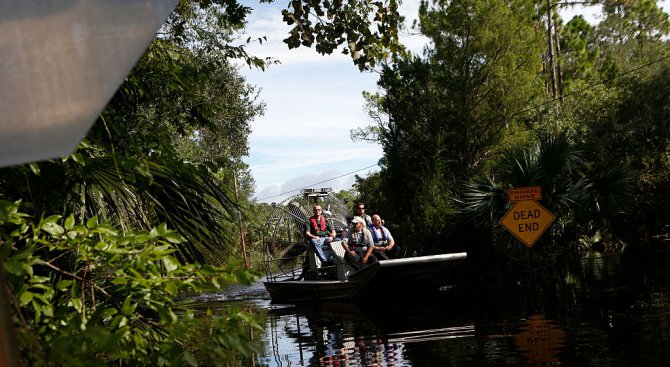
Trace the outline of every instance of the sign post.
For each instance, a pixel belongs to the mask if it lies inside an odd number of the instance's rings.
[[[509,195],[510,201],[515,203],[503,217],[500,223],[518,239],[528,247],[532,247],[537,240],[551,225],[555,219],[555,215],[550,212],[536,201],[541,199],[541,189],[539,186],[533,187],[509,189]]]

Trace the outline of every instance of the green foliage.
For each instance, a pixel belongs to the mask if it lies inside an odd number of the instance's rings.
[[[249,262],[252,269],[261,269],[264,263],[264,245],[263,241],[268,239],[264,237],[269,229],[265,227],[272,216],[273,208],[270,204],[253,202],[248,209],[248,215],[244,218],[243,227],[245,234],[247,254],[249,258]],[[238,258],[243,259],[241,251],[238,251]]]
[[[212,171],[215,167],[206,164],[180,163],[164,164],[156,159],[138,159],[125,156],[107,157],[94,157],[92,149],[81,149],[77,159],[67,158],[34,164],[40,171],[39,177],[24,169],[7,169],[13,176],[4,176],[3,191],[8,198],[24,197],[28,191],[32,200],[30,204],[31,210],[37,213],[66,211],[78,214],[78,219],[83,221],[96,215],[119,224],[125,228],[148,229],[164,221],[189,241],[178,244],[180,260],[197,261],[222,259],[224,250],[232,244],[231,231],[226,227],[236,216],[235,206],[229,197],[226,189]],[[52,182],[60,182],[56,187]]]
[[[253,279],[248,273],[206,265],[181,265],[175,257],[175,244],[184,242],[184,238],[163,224],[146,231],[122,233],[112,226],[99,222],[95,216],[82,223],[73,217],[52,216],[35,221],[19,211],[19,203],[4,202],[0,202],[0,262],[8,275],[10,300],[14,305],[14,317],[21,346],[22,359],[26,365],[102,366],[116,364],[139,366],[197,365],[197,359],[228,360],[239,354],[248,355],[259,348],[248,337],[248,328],[261,329],[251,313],[239,310],[223,310],[217,315],[197,309],[183,295],[219,290],[222,285],[239,282],[248,283]]]
[[[597,76],[596,63],[600,54],[600,50],[596,43],[595,27],[591,26],[582,16],[577,16],[568,22],[563,29],[561,33],[560,47],[562,52],[561,57],[564,91],[569,92],[574,89],[583,86],[582,84],[587,80],[594,80]]]
[[[295,0],[287,3],[281,13],[286,24],[293,27],[284,41],[289,48],[314,46],[316,51],[322,54],[330,54],[342,45],[342,53],[350,54],[353,61],[362,70],[370,67],[394,54],[403,53],[403,48],[398,39],[398,34],[402,21],[398,11],[398,0],[375,1],[309,0]],[[247,38],[246,43],[234,44],[231,38],[232,31],[239,30],[245,25],[247,15],[253,10],[237,0],[180,0],[175,10],[161,31],[163,37],[184,46],[189,46],[217,52],[221,59],[235,58],[244,60],[250,66],[264,68],[275,61],[270,58],[263,59],[247,54],[245,45],[253,41],[261,43],[265,40],[264,36],[254,40]],[[260,0],[260,3],[270,3],[274,0]]]
[[[492,174],[481,177],[466,185],[461,201],[463,218],[479,228],[487,228],[495,245],[511,246],[515,244],[522,247],[500,224],[500,220],[510,207],[507,197],[507,189],[515,187],[540,186],[542,190],[542,204],[558,218],[550,230],[540,242],[541,244],[558,243],[564,246],[575,244],[578,238],[583,236],[592,237],[598,230],[614,235],[624,233],[621,226],[630,215],[633,202],[633,188],[627,173],[617,166],[607,162],[602,162],[597,165],[585,163],[566,134],[559,134],[554,135],[544,134],[540,136],[536,145],[532,148],[520,147],[506,152],[499,160]]]
[[[640,226],[644,223],[655,233],[663,233],[670,213],[667,208],[669,203],[667,178],[670,174],[670,159],[668,154],[670,147],[670,93],[669,82],[670,64],[665,60],[631,75],[624,77],[611,88],[617,91],[616,98],[609,98],[593,103],[592,109],[601,111],[579,119],[586,133],[583,140],[583,149],[593,156],[607,156],[613,161],[630,169],[637,189],[636,211]]]
[[[655,0],[647,1],[597,1],[603,4],[602,21],[595,25],[590,25],[581,17],[576,17],[569,21],[560,33],[562,73],[566,92],[603,80],[613,78],[623,72],[658,59],[666,53],[667,48],[665,44],[670,31],[670,22],[667,14],[660,8]]]
[[[286,24],[293,27],[284,41],[290,49],[302,46],[310,47],[315,44],[315,50],[322,54],[330,54],[341,45],[346,45],[342,49],[343,54],[349,54],[356,65],[362,70],[375,66],[378,61],[386,59],[392,55],[402,53],[403,48],[398,39],[399,28],[402,23],[398,10],[398,0],[373,1],[309,0],[289,1],[287,8],[282,11],[283,19]]]
[[[333,195],[342,202],[346,205],[349,204],[349,205],[353,204],[356,200],[357,193],[355,189],[353,187],[352,189],[346,190],[340,190],[339,192],[335,192]],[[358,176],[355,177],[358,178]]]
[[[454,210],[452,200],[462,183],[485,168],[487,160],[498,153],[506,142],[521,136],[525,126],[517,119],[518,112],[540,96],[544,86],[538,72],[541,68],[541,48],[544,43],[536,30],[536,16],[534,8],[526,1],[436,1],[431,4],[423,2],[420,14],[420,31],[430,38],[434,47],[426,51],[424,58],[403,58],[384,68],[378,83],[384,94],[368,95],[368,105],[378,125],[354,134],[360,138],[370,137],[379,141],[385,151],[379,186],[385,194],[368,196],[384,197],[392,211],[384,214],[385,218],[404,227],[414,243],[421,243],[425,250],[433,251],[443,244]]]
[[[656,0],[636,1],[631,1],[612,0],[608,1],[603,1],[603,10],[606,18],[598,25],[600,36],[607,44],[612,45],[624,46],[630,43],[642,43],[658,41],[667,35],[670,30],[670,23],[668,19],[668,15],[659,7]]]
[[[363,177],[359,176],[355,176],[356,181],[354,187],[358,194],[356,198],[349,203],[353,203],[362,202],[366,204],[367,212],[372,213],[380,213],[386,221],[387,218],[398,218],[399,214],[393,204],[393,199],[386,196],[384,182],[382,177],[384,168],[382,170]]]
[[[214,53],[193,49],[161,39],[156,39],[114,96],[88,136],[90,141],[105,148],[109,154],[113,148],[116,153],[144,158],[149,156],[169,160],[206,161],[229,167],[249,152],[246,139],[250,131],[250,121],[262,112],[262,105],[256,101],[257,91],[246,84],[234,68]]]
[[[159,32],[160,37],[182,47],[186,47],[204,52],[211,55],[215,55],[219,60],[232,59],[240,59],[244,61],[251,67],[263,68],[277,62],[270,58],[262,59],[247,53],[245,45],[253,41],[263,43],[265,36],[254,40],[247,38],[246,42],[238,42],[235,32],[241,31],[246,23],[246,18],[253,10],[249,7],[241,4],[236,0],[179,0],[175,9]]]

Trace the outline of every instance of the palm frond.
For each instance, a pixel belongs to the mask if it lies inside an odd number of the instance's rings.
[[[209,170],[207,166],[173,161],[170,168],[158,162],[118,156],[113,159],[109,157],[91,157],[40,162],[40,177],[25,170],[4,170],[0,176],[2,187],[8,198],[23,198],[29,191],[30,203],[36,213],[65,211],[79,214],[82,222],[95,215],[118,224],[127,229],[147,229],[164,221],[188,240],[179,246],[182,259],[189,261],[202,261],[206,259],[223,259],[234,241],[230,237],[236,207],[223,184]],[[19,187],[15,182],[26,182],[24,187]],[[53,182],[61,183],[54,187]],[[13,190],[4,190],[11,186]]]
[[[605,164],[590,170],[586,167],[566,134],[542,135],[534,148],[517,147],[504,154],[496,167],[502,175],[502,181],[513,187],[542,186],[542,204],[557,217],[551,233],[566,238],[572,238],[584,234],[590,235],[604,228],[615,232],[616,223],[621,223],[633,198],[632,186],[625,171],[615,164]],[[508,208],[507,196],[502,184],[496,182],[488,176],[484,176],[466,185],[462,195],[460,212],[470,223],[491,230],[493,243],[512,243],[512,239],[498,223]]]
[[[570,140],[565,132],[560,134],[544,134],[539,137],[537,156],[538,166],[541,180],[547,183],[555,183],[561,178],[571,174],[575,170],[581,166],[582,161]]]
[[[468,222],[472,223],[478,226],[484,226],[490,228],[495,226],[507,209],[507,193],[505,189],[492,178],[488,176],[484,176],[477,180],[467,183],[462,191],[461,197],[458,201],[460,205],[460,212]]]
[[[157,222],[165,222],[188,240],[182,247],[182,253],[188,261],[202,261],[208,258],[214,258],[223,259],[225,254],[234,242],[230,235],[230,228],[226,227],[235,221],[236,205],[227,194],[223,186],[206,167],[197,165],[184,165],[176,169],[161,165],[155,162],[148,162],[148,166],[153,182],[143,193],[153,204]]]

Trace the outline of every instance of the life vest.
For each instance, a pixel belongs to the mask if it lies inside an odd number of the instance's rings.
[[[317,223],[316,218],[312,217],[310,218],[310,222],[312,227],[318,236],[322,236],[322,235],[326,234],[326,223],[325,219],[322,215],[320,218],[320,229]]]
[[[374,238],[374,243],[386,242],[387,240],[385,233],[385,227],[383,226],[381,226],[379,230],[380,230],[382,238],[380,239],[377,234],[376,228],[375,228],[374,225],[370,226],[370,231],[372,234]]]
[[[352,249],[357,248],[362,248],[365,250],[367,249],[368,241],[368,237],[366,236],[366,232],[365,227],[362,232],[358,233],[359,232],[354,232],[350,234],[350,238],[349,245]]]

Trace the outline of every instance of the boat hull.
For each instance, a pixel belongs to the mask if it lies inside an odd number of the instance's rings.
[[[425,256],[379,261],[380,269],[375,275],[357,295],[357,299],[399,297],[431,297],[455,286],[457,279],[457,271],[465,261],[467,257],[467,252]]]
[[[351,298],[362,288],[362,284],[357,282],[330,280],[306,280],[302,281],[263,282],[274,302],[296,302],[319,301],[335,300]]]
[[[464,252],[447,254],[424,256],[381,261],[354,273],[346,281],[332,280],[299,280],[267,281],[263,283],[274,303],[292,303],[354,299],[363,301],[393,297],[431,297],[453,286],[455,282],[455,272],[466,259],[468,255]]]
[[[353,299],[367,284],[374,276],[379,269],[379,265],[376,264],[365,268],[353,275],[347,281],[331,280],[299,280],[267,281],[263,283],[274,303],[292,303],[322,301]]]

